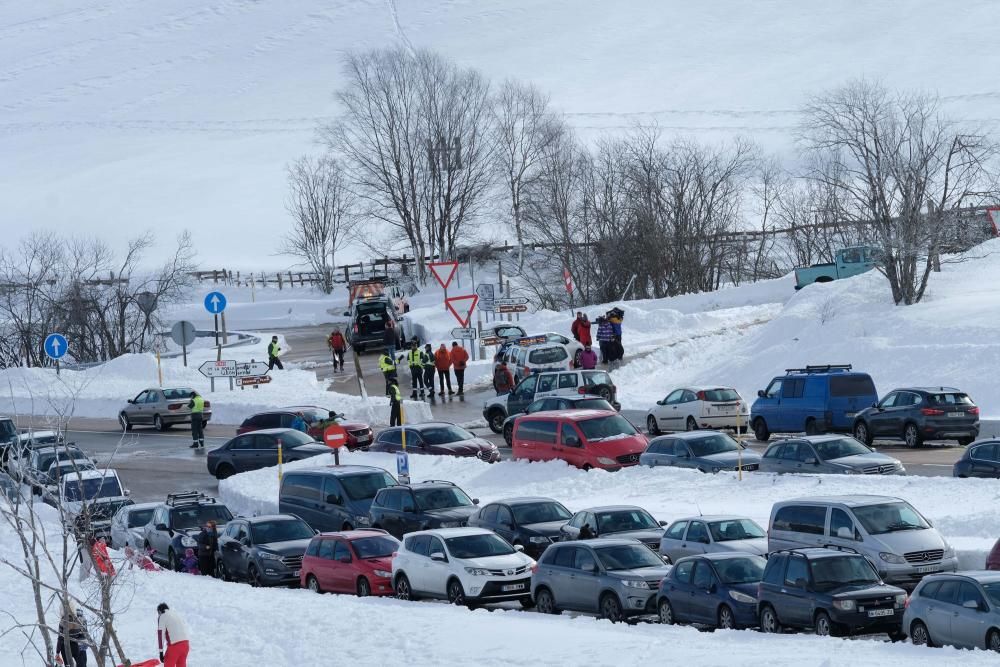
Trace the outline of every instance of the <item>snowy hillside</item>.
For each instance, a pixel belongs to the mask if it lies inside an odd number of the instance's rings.
[[[165,240],[185,226],[193,231],[203,264],[256,269],[288,262],[272,254],[273,228],[284,224],[285,164],[314,147],[314,125],[336,113],[332,95],[341,80],[339,59],[346,50],[405,44],[430,48],[499,80],[511,76],[538,84],[586,139],[627,128],[637,121],[658,123],[665,131],[708,140],[740,134],[778,150],[788,149],[797,109],[810,93],[861,75],[883,79],[891,87],[939,90],[948,112],[959,119],[994,119],[1000,115],[1000,95],[988,74],[998,70],[1000,55],[990,44],[988,29],[996,19],[994,2],[970,0],[959,5],[934,1],[805,3],[792,0],[693,2],[640,0],[610,5],[603,0],[282,0],[173,0],[165,3],[124,0],[37,0],[0,3],[0,155],[0,229],[11,238],[27,226],[90,232],[153,229]]]

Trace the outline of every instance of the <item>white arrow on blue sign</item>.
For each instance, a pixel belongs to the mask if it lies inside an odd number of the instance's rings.
[[[62,334],[52,333],[47,336],[44,342],[44,349],[47,356],[54,360],[62,358],[68,352],[68,343],[66,338]]]
[[[204,303],[206,309],[209,313],[216,314],[220,314],[225,310],[227,303],[226,297],[221,292],[215,291],[209,293],[205,296]]]

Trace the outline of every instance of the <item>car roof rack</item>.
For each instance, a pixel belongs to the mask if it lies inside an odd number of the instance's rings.
[[[446,484],[452,486],[456,486],[456,483],[446,480],[429,479],[423,480],[418,483],[424,484],[428,483],[441,484]]]
[[[791,368],[785,369],[787,373],[807,373],[843,372],[852,370],[852,364],[827,364],[825,365],[808,365],[804,368]]]
[[[166,504],[173,507],[175,506],[205,503],[217,503],[217,499],[213,497],[208,496],[202,492],[196,491],[169,493],[166,499]]]

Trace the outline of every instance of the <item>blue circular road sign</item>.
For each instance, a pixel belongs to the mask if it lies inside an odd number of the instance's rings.
[[[209,313],[216,314],[220,314],[225,310],[227,303],[226,297],[220,292],[214,291],[209,293],[205,296],[204,303],[206,309]]]
[[[68,350],[68,343],[66,338],[62,334],[52,333],[47,336],[44,342],[44,349],[47,356],[54,360],[59,360],[65,355]]]

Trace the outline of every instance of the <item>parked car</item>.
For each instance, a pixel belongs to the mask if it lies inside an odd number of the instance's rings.
[[[537,559],[551,543],[558,540],[561,534],[559,529],[570,520],[573,514],[560,503],[550,498],[538,497],[523,497],[496,501],[482,507],[469,518],[468,526],[490,529],[515,546],[522,546],[527,554]]]
[[[639,463],[650,467],[665,466],[694,469],[707,473],[716,473],[726,470],[736,470],[753,471],[758,469],[762,457],[725,433],[709,431],[692,431],[653,438],[639,458]]]
[[[556,344],[562,346],[566,351],[572,367],[579,367],[580,357],[584,347],[579,341],[555,332],[548,332],[539,334],[525,335],[518,337],[508,337],[500,346],[494,356],[494,362],[499,363],[501,359],[507,360],[509,365],[513,366],[518,361],[524,359],[524,355],[516,354],[511,351],[515,348],[523,348],[546,344]]]
[[[895,475],[905,474],[905,468],[899,460],[873,450],[849,436],[833,435],[823,435],[794,438],[773,443],[765,451],[759,466],[760,472],[781,473],[799,473]]]
[[[758,440],[765,443],[772,433],[804,433],[812,435],[828,432],[851,433],[856,418],[860,412],[878,400],[874,383],[868,374],[852,371],[852,365],[806,366],[802,369],[787,369],[784,376],[775,377],[764,390],[758,391],[758,396],[751,408],[750,424]]]
[[[670,572],[660,584],[657,596],[657,610],[660,622],[664,624],[683,623],[697,623],[725,629],[747,628],[757,626],[757,592],[767,561],[759,555],[735,552],[723,552],[683,558],[676,561]]]
[[[517,343],[507,344],[497,355],[494,362],[494,370],[501,361],[505,361],[515,381],[519,382],[534,374],[545,371],[572,370],[573,366],[572,358],[566,347],[558,343],[547,342],[543,335],[538,337],[519,339]]]
[[[484,324],[482,330],[481,338],[497,338],[503,341],[525,337],[527,336],[526,331],[519,325],[515,323],[501,321],[499,322]]]
[[[347,431],[347,440],[346,447],[351,451],[367,448],[372,441],[373,431],[370,425],[361,421],[346,420],[345,416],[325,408],[314,406],[297,406],[257,413],[245,419],[237,429],[237,435],[266,429],[293,428],[298,418],[305,423],[307,434],[317,441],[324,442],[324,430],[332,424],[338,424]]]
[[[400,542],[383,530],[364,529],[330,533],[322,533],[313,537],[306,550],[302,564],[300,582],[301,586],[318,593],[323,592],[354,594],[360,597],[393,595],[392,574],[392,556],[399,548]]]
[[[50,446],[64,443],[65,439],[58,431],[48,430],[44,430],[22,429],[18,434],[15,440],[15,445],[24,448],[35,448],[41,446]]]
[[[1000,573],[972,571],[953,574],[940,574],[927,576],[911,594],[903,618],[903,627],[914,645],[935,646],[951,645],[959,648],[992,650],[1000,653]]]
[[[532,375],[517,384],[513,391],[509,394],[488,399],[484,404],[483,415],[492,430],[498,434],[502,432],[504,422],[509,416],[526,412],[529,405],[538,399],[557,396],[596,396],[604,399],[617,409],[621,407],[616,401],[616,388],[608,372],[603,370],[565,370],[558,372],[543,372]]]
[[[566,525],[560,528],[564,540],[587,539],[581,536],[581,530],[587,525],[591,536],[595,538],[631,538],[639,541],[654,551],[658,553],[665,521],[657,521],[645,510],[636,506],[620,505],[589,508],[576,512]],[[589,531],[583,531],[584,536]]]
[[[143,549],[145,534],[145,526],[151,521],[156,508],[161,504],[153,502],[127,505],[119,509],[112,518],[110,529],[110,546],[117,549],[128,547],[135,549]]]
[[[660,583],[670,570],[656,554],[634,540],[617,538],[597,540],[560,542],[549,547],[543,555],[531,579],[531,594],[538,611],[542,613],[557,614],[564,610],[595,613],[615,623],[631,616],[655,613],[656,596]]]
[[[818,546],[852,550],[868,558],[876,567],[879,575],[884,581],[910,589],[928,573],[956,571],[958,563],[955,551],[921,514],[904,500],[887,496],[853,495],[793,499],[776,503],[772,508],[768,532],[768,551]]]
[[[15,423],[10,417],[0,416],[0,464],[6,464],[11,449],[11,445],[16,441],[18,433]]]
[[[993,439],[974,442],[965,449],[962,456],[953,466],[953,476],[962,478],[975,477],[996,478],[1000,477],[1000,440]]]
[[[292,515],[279,514],[232,519],[220,533],[216,558],[216,575],[225,581],[246,581],[253,587],[280,585],[289,586],[299,586],[304,553],[316,532],[303,521]]]
[[[404,431],[406,440],[406,451],[410,454],[435,455],[463,457],[475,457],[490,464],[500,461],[499,451],[496,445],[473,434],[464,428],[448,422],[426,422],[399,427],[391,427],[380,432],[368,451],[392,453],[402,451]]]
[[[49,468],[55,463],[62,463],[75,462],[80,469],[94,469],[94,462],[83,452],[73,444],[55,446],[46,445],[31,449],[21,450],[18,456],[10,459],[8,464],[12,477],[30,486],[35,494],[41,494],[46,486],[53,486],[53,481],[48,474]]]
[[[233,517],[227,506],[219,502],[214,498],[198,492],[169,493],[165,501],[155,508],[152,519],[144,527],[143,547],[151,552],[150,557],[174,571],[181,571],[181,561],[187,548],[197,548],[196,536],[208,521],[216,521],[219,534]]]
[[[646,423],[648,432],[652,435],[658,435],[663,432],[692,431],[700,428],[717,429],[731,429],[746,432],[749,427],[749,406],[734,388],[716,387],[687,387],[676,389],[670,393],[647,412]]]
[[[373,501],[370,510],[370,521],[373,528],[383,529],[399,539],[406,533],[435,528],[449,528],[466,526],[470,517],[476,510],[479,500],[470,498],[462,489],[448,481],[426,481],[412,484],[391,486],[380,490]]]
[[[472,606],[518,599],[524,607],[531,607],[530,586],[534,560],[491,531],[479,528],[466,527],[435,529],[406,534],[392,562],[394,588],[398,599],[414,600],[424,597],[444,599],[453,604]]]
[[[879,260],[879,249],[866,246],[846,247],[835,252],[835,262],[813,264],[807,267],[799,267],[794,270],[796,282],[794,289],[798,290],[809,284],[830,282],[866,272],[875,267]]]
[[[118,418],[123,430],[128,430],[137,425],[150,425],[160,431],[164,431],[174,425],[191,422],[191,411],[188,405],[195,390],[183,387],[165,388],[148,388],[127,401],[125,406],[120,410]],[[207,423],[211,418],[211,403],[206,399],[202,416],[203,422]]]
[[[894,640],[903,639],[902,621],[907,595],[903,589],[884,583],[870,561],[860,554],[825,548],[802,548],[774,553],[769,556],[758,591],[759,626],[763,632],[777,633],[787,628],[811,628],[820,636],[886,633]]]
[[[925,440],[955,440],[962,446],[970,445],[978,436],[980,425],[979,421],[980,411],[969,396],[960,390],[949,387],[913,387],[893,390],[873,406],[859,412],[854,422],[853,431],[855,438],[869,446],[876,438],[900,438],[910,447],[921,447]]]
[[[80,534],[87,534],[96,537],[109,537],[112,517],[122,507],[133,503],[116,470],[106,469],[102,470],[84,470],[61,476],[57,487],[51,492],[47,486],[42,497],[45,503],[61,509],[62,516],[67,525],[71,525]]]
[[[515,420],[511,449],[514,460],[540,461],[560,460],[584,470],[599,469],[614,471],[638,464],[640,455],[647,447],[647,438],[637,431],[626,418],[614,411],[588,410],[565,410],[522,415]]]
[[[84,458],[85,459],[65,460],[56,460],[51,463],[44,473],[40,473],[33,481],[33,484],[40,484],[38,493],[44,493],[44,490],[55,491],[59,484],[60,479],[67,474],[71,475],[81,471],[88,471],[97,469],[92,460]]]
[[[621,408],[619,403],[613,405],[603,398],[590,395],[568,395],[564,396],[552,396],[535,400],[526,407],[524,412],[511,415],[503,422],[502,431],[505,440],[508,446],[512,446],[513,429],[516,418],[524,414],[532,414],[536,412],[564,410],[596,410],[615,411]]]
[[[734,516],[708,515],[677,520],[670,524],[663,533],[659,546],[659,553],[669,561],[675,563],[682,558],[707,553],[724,553],[739,552],[763,556],[768,553],[767,536],[763,528],[749,518]]]
[[[986,569],[991,571],[1000,570],[1000,539],[998,539],[991,550],[987,558],[986,565]]]
[[[367,349],[384,349],[383,337],[387,322],[391,319],[395,327],[398,344],[401,330],[402,319],[396,310],[392,300],[385,295],[379,295],[367,298],[361,298],[355,301],[348,310],[344,312],[344,316],[350,318],[347,334],[348,343],[360,354]]]
[[[330,466],[287,472],[283,475],[279,492],[278,512],[293,514],[303,519],[313,528],[320,531],[352,531],[355,527],[364,528],[370,524],[369,512],[372,502],[379,490],[396,484],[395,478],[382,468],[367,466],[349,465]]]
[[[208,452],[206,459],[207,471],[218,479],[226,479],[234,474],[277,465],[279,441],[282,449],[282,460],[286,463],[332,452],[330,448],[322,442],[318,442],[306,433],[290,428],[280,428],[255,431],[237,436],[218,448]]]

